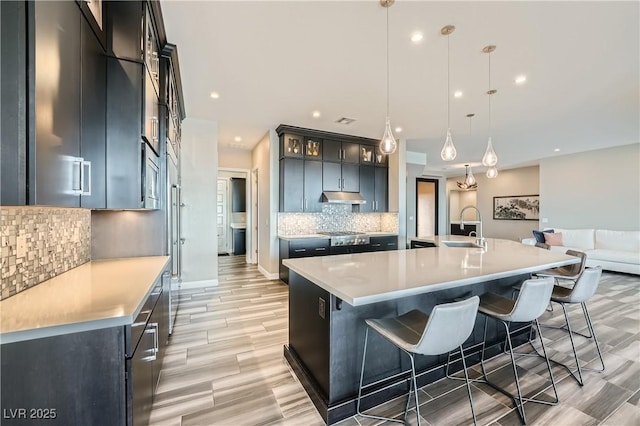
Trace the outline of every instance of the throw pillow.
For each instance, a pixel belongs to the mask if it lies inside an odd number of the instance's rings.
[[[545,243],[551,246],[563,246],[563,244],[562,233],[550,233],[544,232]]]
[[[543,234],[544,233],[554,233],[554,229],[550,229],[542,231],[534,230],[533,231],[533,235],[536,240],[536,242],[541,243],[545,243],[545,238]]]

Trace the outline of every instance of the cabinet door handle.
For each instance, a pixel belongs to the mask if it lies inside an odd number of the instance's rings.
[[[304,200],[304,210],[308,210],[308,202],[306,198]]]
[[[75,178],[75,170],[72,171],[73,175],[72,182],[73,187],[70,189],[76,194],[81,194],[83,185],[82,181],[83,179],[83,158],[72,158],[72,167],[78,166],[78,179]]]
[[[91,194],[92,183],[91,176],[91,161],[82,160],[81,165],[81,195],[88,196],[92,195]],[[85,182],[88,178],[88,182],[85,189]],[[84,172],[86,167],[86,173]]]
[[[341,189],[344,189],[344,178],[342,178],[341,181]]]
[[[372,247],[379,247],[382,245],[379,243],[375,244],[371,244]]]
[[[306,252],[306,249],[302,248],[303,249],[294,249],[294,252],[298,253],[302,252]]]
[[[320,247],[315,249],[317,251],[324,251],[327,249],[324,247]]]
[[[304,210],[304,198],[301,198],[301,210]]]

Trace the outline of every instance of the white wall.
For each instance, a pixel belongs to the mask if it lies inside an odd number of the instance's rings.
[[[544,159],[540,163],[541,218],[547,218],[549,222],[540,224],[545,227],[609,229],[614,230],[640,230],[640,144],[635,144]]]
[[[244,169],[248,170],[251,169],[252,159],[252,154],[249,150],[220,147],[218,149],[218,164],[219,168],[234,169]]]
[[[483,172],[474,172],[478,185],[476,193],[476,206],[481,212],[483,219],[483,233],[485,237],[508,239],[518,241],[522,238],[532,237],[531,231],[539,228],[539,222],[526,220],[493,220],[493,197],[498,196],[527,195],[539,194],[539,184],[540,176],[538,166],[526,167],[499,171],[499,177],[489,180]],[[447,185],[449,190],[457,188],[456,181],[463,181],[464,175],[448,179]],[[451,212],[452,217],[459,217],[459,212]]]
[[[260,141],[252,151],[252,168],[258,168],[258,257],[257,261],[260,272],[268,278],[273,279],[278,278],[279,264],[279,250],[277,234],[277,214],[279,206],[279,174],[278,151],[279,146],[278,138],[274,130],[270,130]]]
[[[215,220],[218,165],[217,138],[218,127],[216,122],[188,118],[183,121],[182,134],[181,156],[182,166],[182,197],[185,204],[182,211],[182,224],[184,243],[182,252],[183,268],[182,274],[183,282],[187,285],[191,282],[209,282],[213,285],[217,283],[218,273],[216,220]]]

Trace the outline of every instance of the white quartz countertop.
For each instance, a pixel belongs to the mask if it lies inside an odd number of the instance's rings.
[[[555,252],[521,244],[513,241],[498,239],[487,239],[487,249],[473,248],[447,247],[441,241],[456,240],[474,242],[475,238],[449,235],[414,239],[433,242],[439,247],[403,250],[290,259],[283,260],[282,264],[353,306],[357,306],[477,283],[579,262],[578,258]]]
[[[140,311],[156,280],[160,277],[170,258],[166,256],[155,256],[91,261],[17,294],[0,302],[0,343],[7,343],[116,326],[131,324]]]

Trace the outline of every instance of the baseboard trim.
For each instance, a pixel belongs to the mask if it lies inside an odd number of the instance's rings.
[[[275,280],[279,279],[279,273],[270,273],[260,265],[258,263],[258,269],[267,279],[271,280]]]
[[[216,279],[211,279],[211,280],[189,281],[182,281],[181,287],[182,289],[197,288],[210,287],[214,286],[218,286],[220,280]]]

